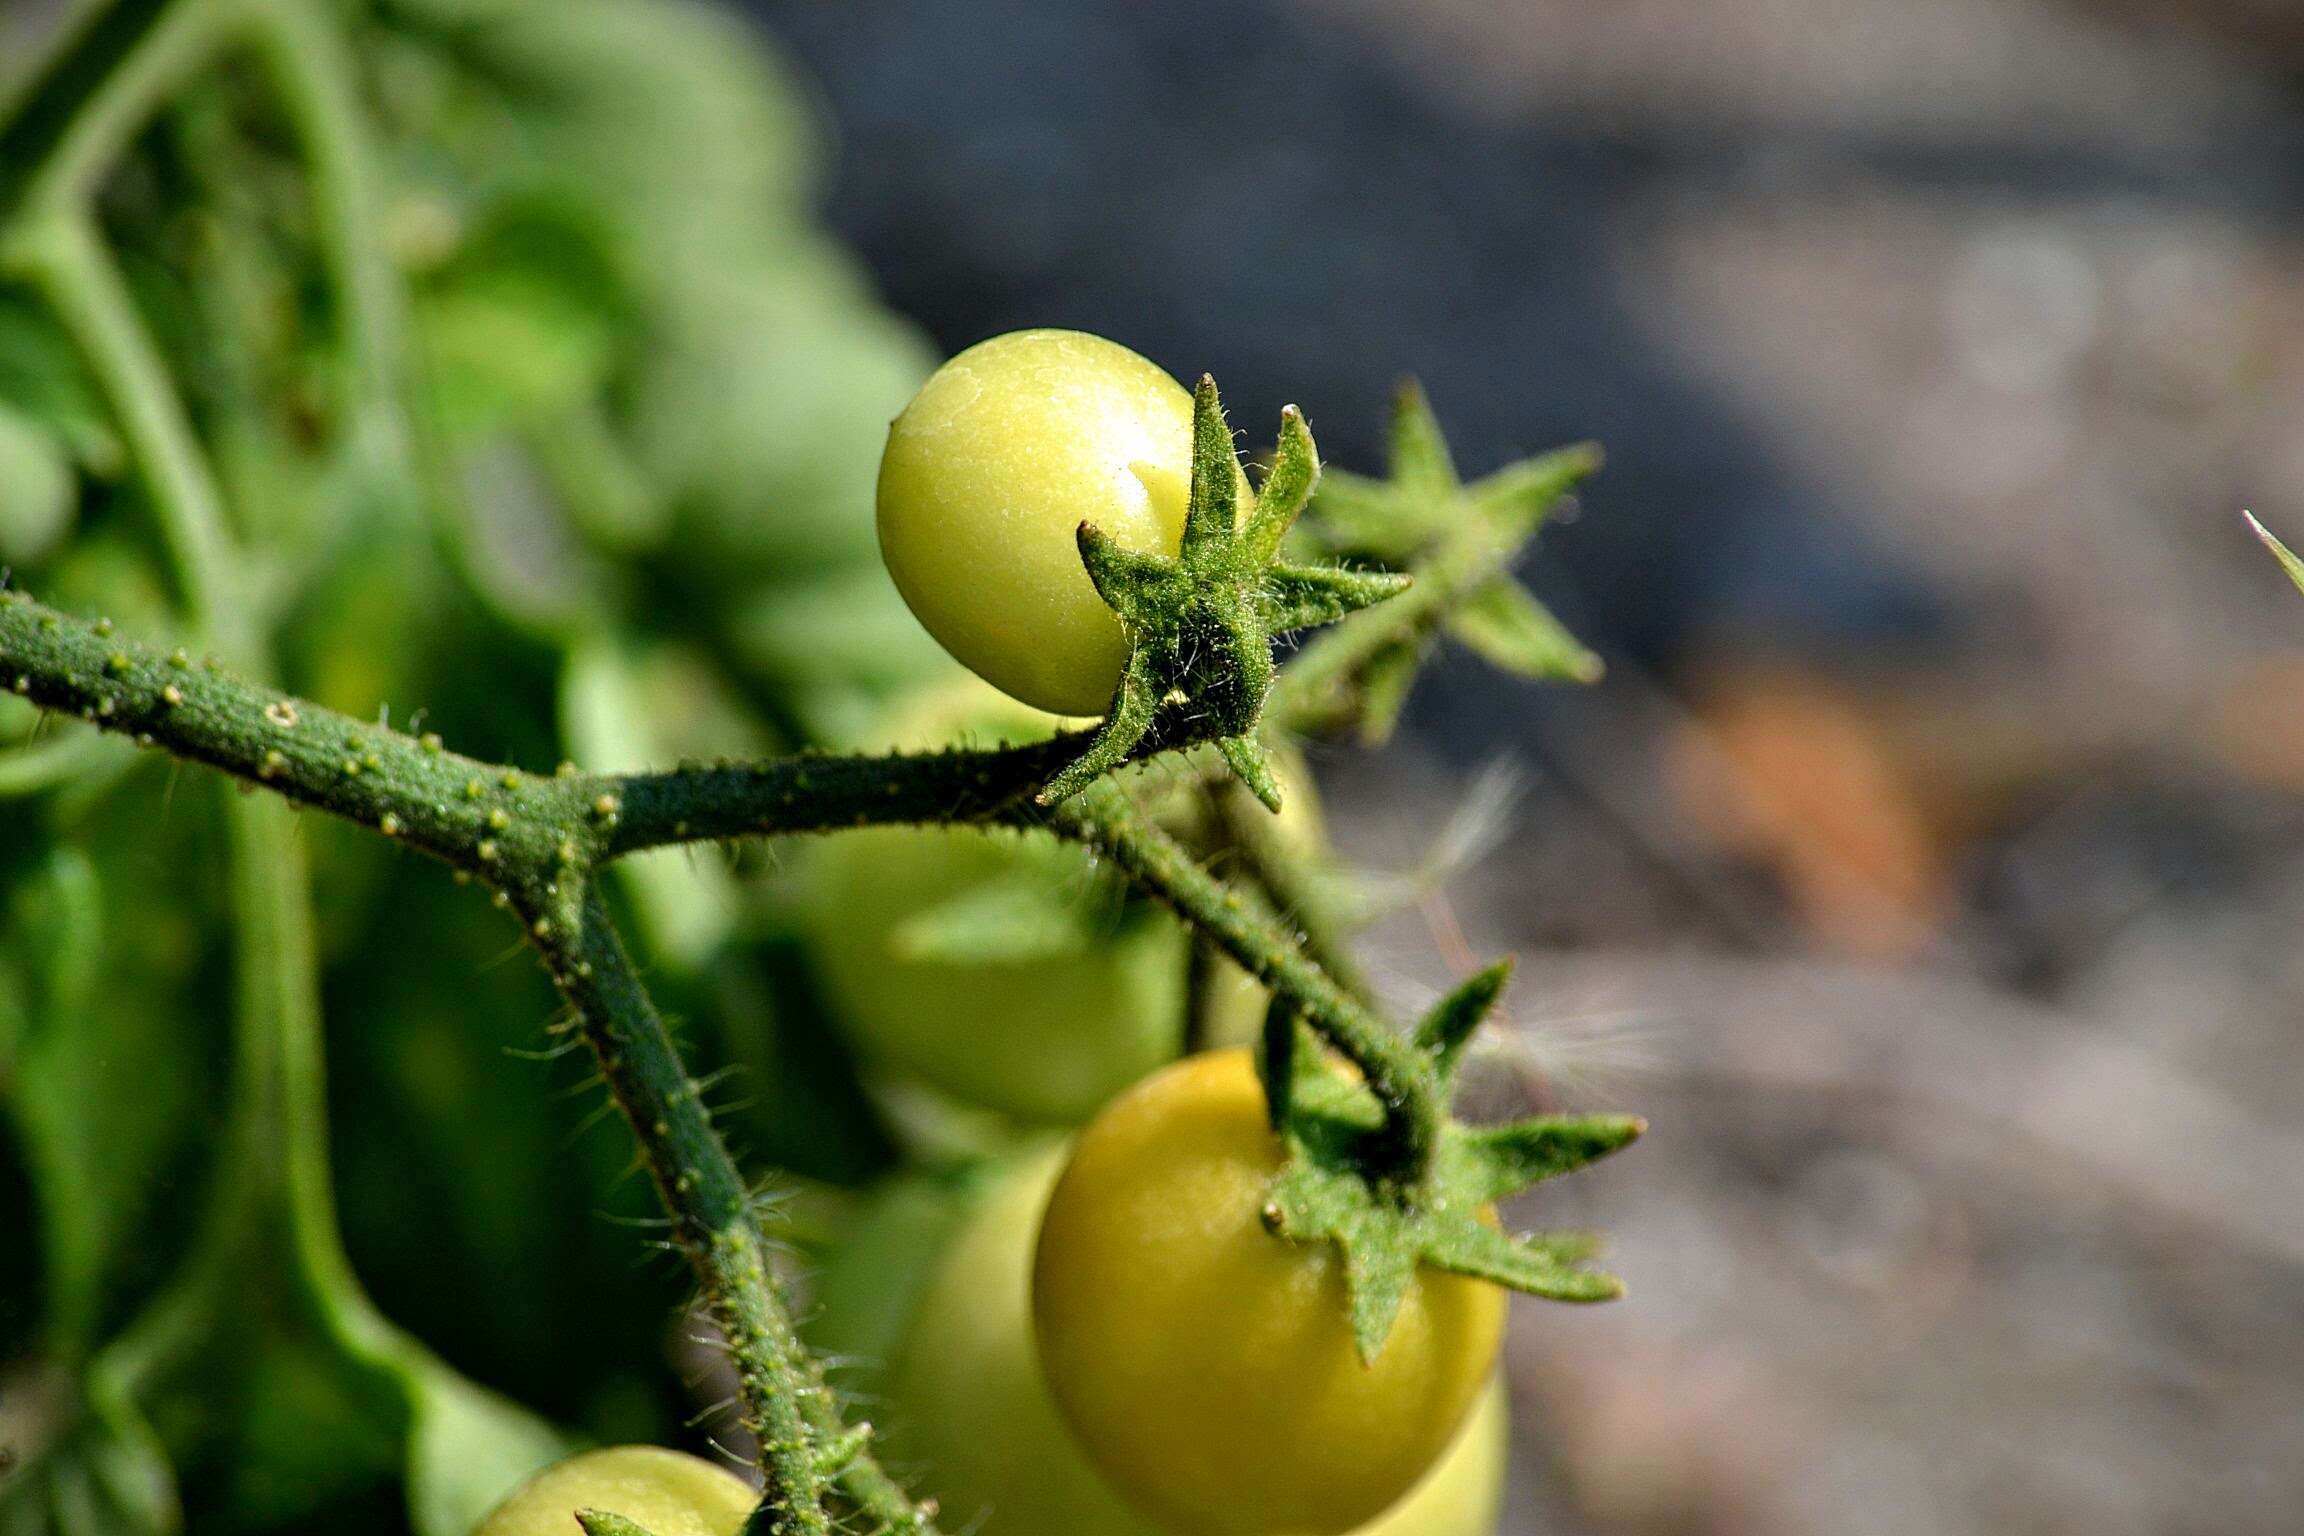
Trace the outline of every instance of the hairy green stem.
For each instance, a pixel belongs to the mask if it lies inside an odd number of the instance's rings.
[[[1343,925],[1300,854],[1286,844],[1276,820],[1245,794],[1224,783],[1209,798],[1247,877],[1263,890],[1280,913],[1299,929],[1305,949],[1339,984],[1364,1003],[1372,999],[1373,989],[1341,938]]]
[[[1137,810],[1116,787],[1107,782],[1092,786],[1046,813],[1049,825],[1103,853],[1140,888],[1169,904],[1179,915],[1274,991],[1284,993],[1301,1008],[1308,1022],[1357,1065],[1386,1111],[1398,1144],[1402,1186],[1412,1195],[1425,1187],[1447,1112],[1441,1085],[1428,1060],[1326,972],[1263,901],[1230,886],[1203,868],[1180,843]]]
[[[1301,937],[1259,900],[1228,887],[1139,812],[1109,780],[1051,809],[1032,805],[1031,792],[1078,747],[1077,736],[1020,748],[847,758],[814,755],[625,775],[536,776],[451,753],[437,737],[414,738],[298,701],[180,652],[164,656],[12,593],[0,606],[0,686],[378,830],[486,880],[541,917],[562,922],[571,916],[550,888],[621,854],[666,844],[910,822],[1038,825],[1097,848],[1260,980],[1297,998],[1311,1022],[1357,1064],[1398,1121],[1403,1167],[1420,1184],[1442,1119],[1439,1086],[1413,1049],[1305,952]]]
[[[571,873],[567,885],[586,884],[584,893],[558,892],[547,910],[523,910],[542,956],[636,1135],[679,1243],[703,1281],[704,1295],[735,1362],[745,1411],[758,1440],[776,1531],[829,1536],[827,1505],[834,1472],[808,1402],[830,1396],[771,1280],[772,1256],[752,1197],[701,1101],[701,1085],[690,1077],[597,892],[582,873]]]

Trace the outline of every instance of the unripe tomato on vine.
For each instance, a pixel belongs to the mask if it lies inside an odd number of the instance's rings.
[[[959,661],[1019,701],[1062,715],[1103,715],[1128,655],[1121,625],[1087,576],[1076,541],[1079,524],[1091,522],[1128,550],[1174,556],[1180,547],[1189,493],[1193,399],[1159,367],[1117,343],[1081,332],[1038,328],[999,335],[958,353],[934,373],[891,426],[878,480],[877,521],[883,559],[899,591],[926,629]],[[1252,500],[1242,475],[1239,504]]]
[[[1262,1213],[1283,1159],[1248,1052],[1195,1056],[1164,1069],[1114,1100],[1083,1131],[1050,1200],[1037,1245],[1032,1292],[1036,1334],[1050,1390],[1092,1461],[1133,1501],[1174,1530],[1197,1536],[1315,1536],[1348,1531],[1380,1515],[1427,1473],[1456,1434],[1496,1364],[1506,1295],[1490,1282],[1419,1268],[1379,1355],[1364,1364],[1355,1347],[1341,1257],[1334,1245],[1293,1243],[1268,1231]]]
[[[1178,1052],[1183,1030],[1186,936],[1169,915],[1131,897],[1081,849],[1043,836],[970,828],[884,827],[846,832],[813,848],[806,918],[810,944],[841,1022],[868,1058],[925,1082],[954,1099],[1034,1123],[1071,1124]],[[965,677],[901,708],[878,744],[906,748],[1042,740],[1060,723]]]
[[[754,1489],[726,1469],[691,1455],[657,1446],[625,1445],[585,1452],[549,1467],[517,1488],[479,1522],[471,1536],[569,1536],[578,1530],[575,1511],[593,1509],[621,1515],[657,1536],[736,1536],[759,1499]]]
[[[1065,1148],[1052,1146],[1001,1164],[971,1193],[966,1214],[940,1249],[904,1327],[876,1414],[893,1461],[916,1469],[914,1492],[935,1498],[947,1528],[975,1531],[978,1536],[1162,1536],[1161,1528],[1122,1499],[1086,1457],[1048,1392],[1033,1339],[1029,1290],[1035,1240],[1050,1191],[1065,1164]],[[1500,1505],[1506,1457],[1507,1411],[1500,1382],[1492,1382],[1439,1461],[1410,1494],[1354,1536],[1492,1536]]]

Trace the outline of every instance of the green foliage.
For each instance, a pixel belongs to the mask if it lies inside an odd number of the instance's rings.
[[[703,6],[590,0],[548,9],[451,1],[346,8],[311,7],[202,42],[216,60],[151,101],[114,91],[128,128],[98,207],[222,485],[238,567],[283,679],[305,697],[453,722],[490,756],[619,767],[805,740],[927,671],[883,637],[907,618],[859,543],[823,540],[869,492],[874,430],[924,371],[926,351],[809,226],[812,143],[780,69],[740,25]],[[0,1226],[34,1240],[8,1267],[0,1367],[54,1384],[28,1407],[0,1401],[17,1465],[0,1477],[0,1531],[169,1531],[189,1506],[215,1531],[334,1521],[400,1483],[418,1531],[458,1536],[507,1483],[567,1442],[379,1324],[365,1292],[483,1378],[595,1437],[671,1439],[687,1414],[660,1321],[682,1293],[675,1276],[632,1263],[629,1227],[652,1207],[615,1135],[582,1134],[532,1056],[553,1004],[529,968],[506,965],[488,910],[385,842],[280,822],[311,858],[315,952],[257,956],[228,821],[200,781],[153,769],[7,700],[0,704],[0,1102]],[[20,262],[0,273],[0,570],[126,632],[202,649],[154,536],[156,492],[46,281]],[[856,1179],[888,1154],[834,1039],[747,916],[760,897],[711,858],[671,853],[625,872],[650,955],[693,1018],[704,1065],[747,1064],[728,1124],[784,1161]],[[295,1156],[254,1176],[230,1095],[264,1093],[247,1052],[313,1052],[318,1029],[285,1019],[262,1042],[232,1021],[248,985],[314,990],[326,1011],[337,1100],[325,1140],[318,1099],[267,1114]],[[742,632],[782,583],[846,582],[820,626],[860,660],[808,671],[792,637],[765,644]],[[224,1282],[288,1266],[297,1245],[338,1252],[335,1215],[255,1221],[247,1210],[311,1180],[336,1191],[349,1252],[280,1292]],[[174,52],[177,21],[119,9],[110,45]],[[93,66],[29,95],[19,126],[106,76]],[[380,298],[340,263],[337,241],[390,255]],[[329,155],[349,143],[369,199],[331,197]]]

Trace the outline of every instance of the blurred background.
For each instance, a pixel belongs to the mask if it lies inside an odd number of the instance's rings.
[[[1526,1219],[1605,1226],[1632,1299],[1594,1311],[1519,1303],[1511,1343],[1515,1536],[2202,1536],[2295,1531],[2304,1502],[2304,608],[2239,516],[2304,533],[2304,12],[2273,0],[866,0],[527,7],[413,0],[353,9],[395,182],[386,235],[411,289],[458,520],[414,504],[289,325],[254,371],[350,447],[232,414],[230,369],[197,343],[314,301],[216,280],[313,233],[201,164],[219,138],[259,165],[293,139],[226,73],[105,194],[125,264],[183,358],[230,483],[251,505],[351,507],[331,531],[251,518],[279,546],[281,671],[341,708],[417,698],[470,751],[604,766],[857,737],[939,662],[883,588],[864,514],[881,427],[935,357],[1020,325],[1100,331],[1186,378],[1213,371],[1252,438],[1294,401],[1334,463],[1377,473],[1394,381],[1421,378],[1467,476],[1578,438],[1603,442],[1610,463],[1521,573],[1609,667],[1594,688],[1535,688],[1443,649],[1381,752],[1309,747],[1339,853],[1403,892],[1367,937],[1373,972],[1404,1011],[1499,952],[1522,957],[1491,1085],[1652,1120],[1637,1150],[1530,1199]],[[380,1307],[466,1374],[596,1438],[670,1438],[716,1387],[676,1321],[681,1276],[630,1252],[648,1203],[616,1126],[582,1132],[581,1071],[520,1061],[552,1003],[479,900],[338,828],[311,825],[344,1242]],[[69,1446],[100,1339],[129,1329],[187,1242],[229,1053],[175,1027],[226,990],[212,827],[164,768],[97,746],[70,778],[0,793],[0,891],[20,969],[5,1069],[18,1155],[0,1186],[0,1413],[24,1448]],[[730,1113],[750,1160],[804,1177],[826,1211],[896,1163],[903,1121],[855,1070],[809,953],[797,854],[660,864],[628,893],[656,971],[704,1058],[750,1074]],[[112,442],[27,291],[0,289],[0,390],[83,486],[44,522],[0,520],[0,564],[66,605],[169,631]],[[285,1443],[361,1399],[292,1350],[265,1358],[231,1423],[154,1403],[196,1530],[402,1529],[386,1445],[319,1478]],[[111,1040],[46,1037],[34,963],[85,865],[112,906]],[[22,83],[70,7],[0,0],[0,92]],[[434,530],[389,562],[344,529]],[[58,1187],[103,1214],[58,1237]],[[119,1102],[94,1132],[43,1109]],[[47,1269],[4,1235],[48,1223]],[[176,861],[144,844],[161,795]]]
[[[2303,610],[2238,518],[2304,528],[2303,20],[2273,0],[2134,5],[2107,0],[1329,0],[1143,5],[1113,0],[754,5],[810,71],[838,140],[828,212],[890,299],[950,348],[1018,324],[1072,324],[1123,338],[1184,376],[1213,369],[1244,422],[1300,402],[1333,460],[1373,468],[1394,375],[1422,377],[1467,472],[1588,436],[1611,461],[1528,574],[1611,667],[1597,688],[1537,692],[1445,652],[1388,753],[1318,757],[1344,845],[1398,862],[1429,846],[1473,784],[1512,786],[1484,861],[1379,938],[1383,961],[1411,1001],[1497,950],[1525,957],[1514,1001],[1533,1072],[1573,1101],[1642,1108],[1656,1128],[1636,1153],[1579,1181],[1577,1212],[1614,1229],[1633,1300],[1598,1314],[1522,1305],[1515,1332],[1526,1479],[1510,1530],[1650,1533],[2273,1532],[2304,1511],[2304,865]]]

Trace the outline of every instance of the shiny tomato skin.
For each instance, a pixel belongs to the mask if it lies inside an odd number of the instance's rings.
[[[512,1492],[476,1526],[471,1536],[570,1536],[579,1529],[573,1512],[587,1507],[625,1516],[657,1536],[736,1536],[759,1499],[754,1489],[725,1468],[686,1453],[649,1445],[622,1445],[585,1452],[544,1469]]]
[[[959,661],[1019,701],[1060,714],[1098,716],[1106,710],[1127,654],[1120,622],[1092,586],[1078,551],[1077,528],[1087,520],[1133,551],[1176,554],[1189,498],[1192,396],[1159,367],[1117,343],[1081,332],[1039,328],[997,336],[966,349],[939,368],[891,425],[877,484],[877,521],[882,557],[897,587],[925,628]]]
[[[1282,1156],[1247,1051],[1188,1057],[1113,1099],[1084,1130],[1050,1200],[1036,1249],[1033,1289],[1036,1336],[1050,1390],[1091,1460],[1137,1505],[1185,1536],[1331,1536],[1368,1522],[1400,1499],[1433,1465],[1455,1435],[1493,1369],[1502,1333],[1505,1293],[1488,1282],[1420,1269],[1378,1360],[1363,1365],[1353,1345],[1340,1257],[1332,1246],[1291,1243],[1268,1232],[1260,1216]]]

